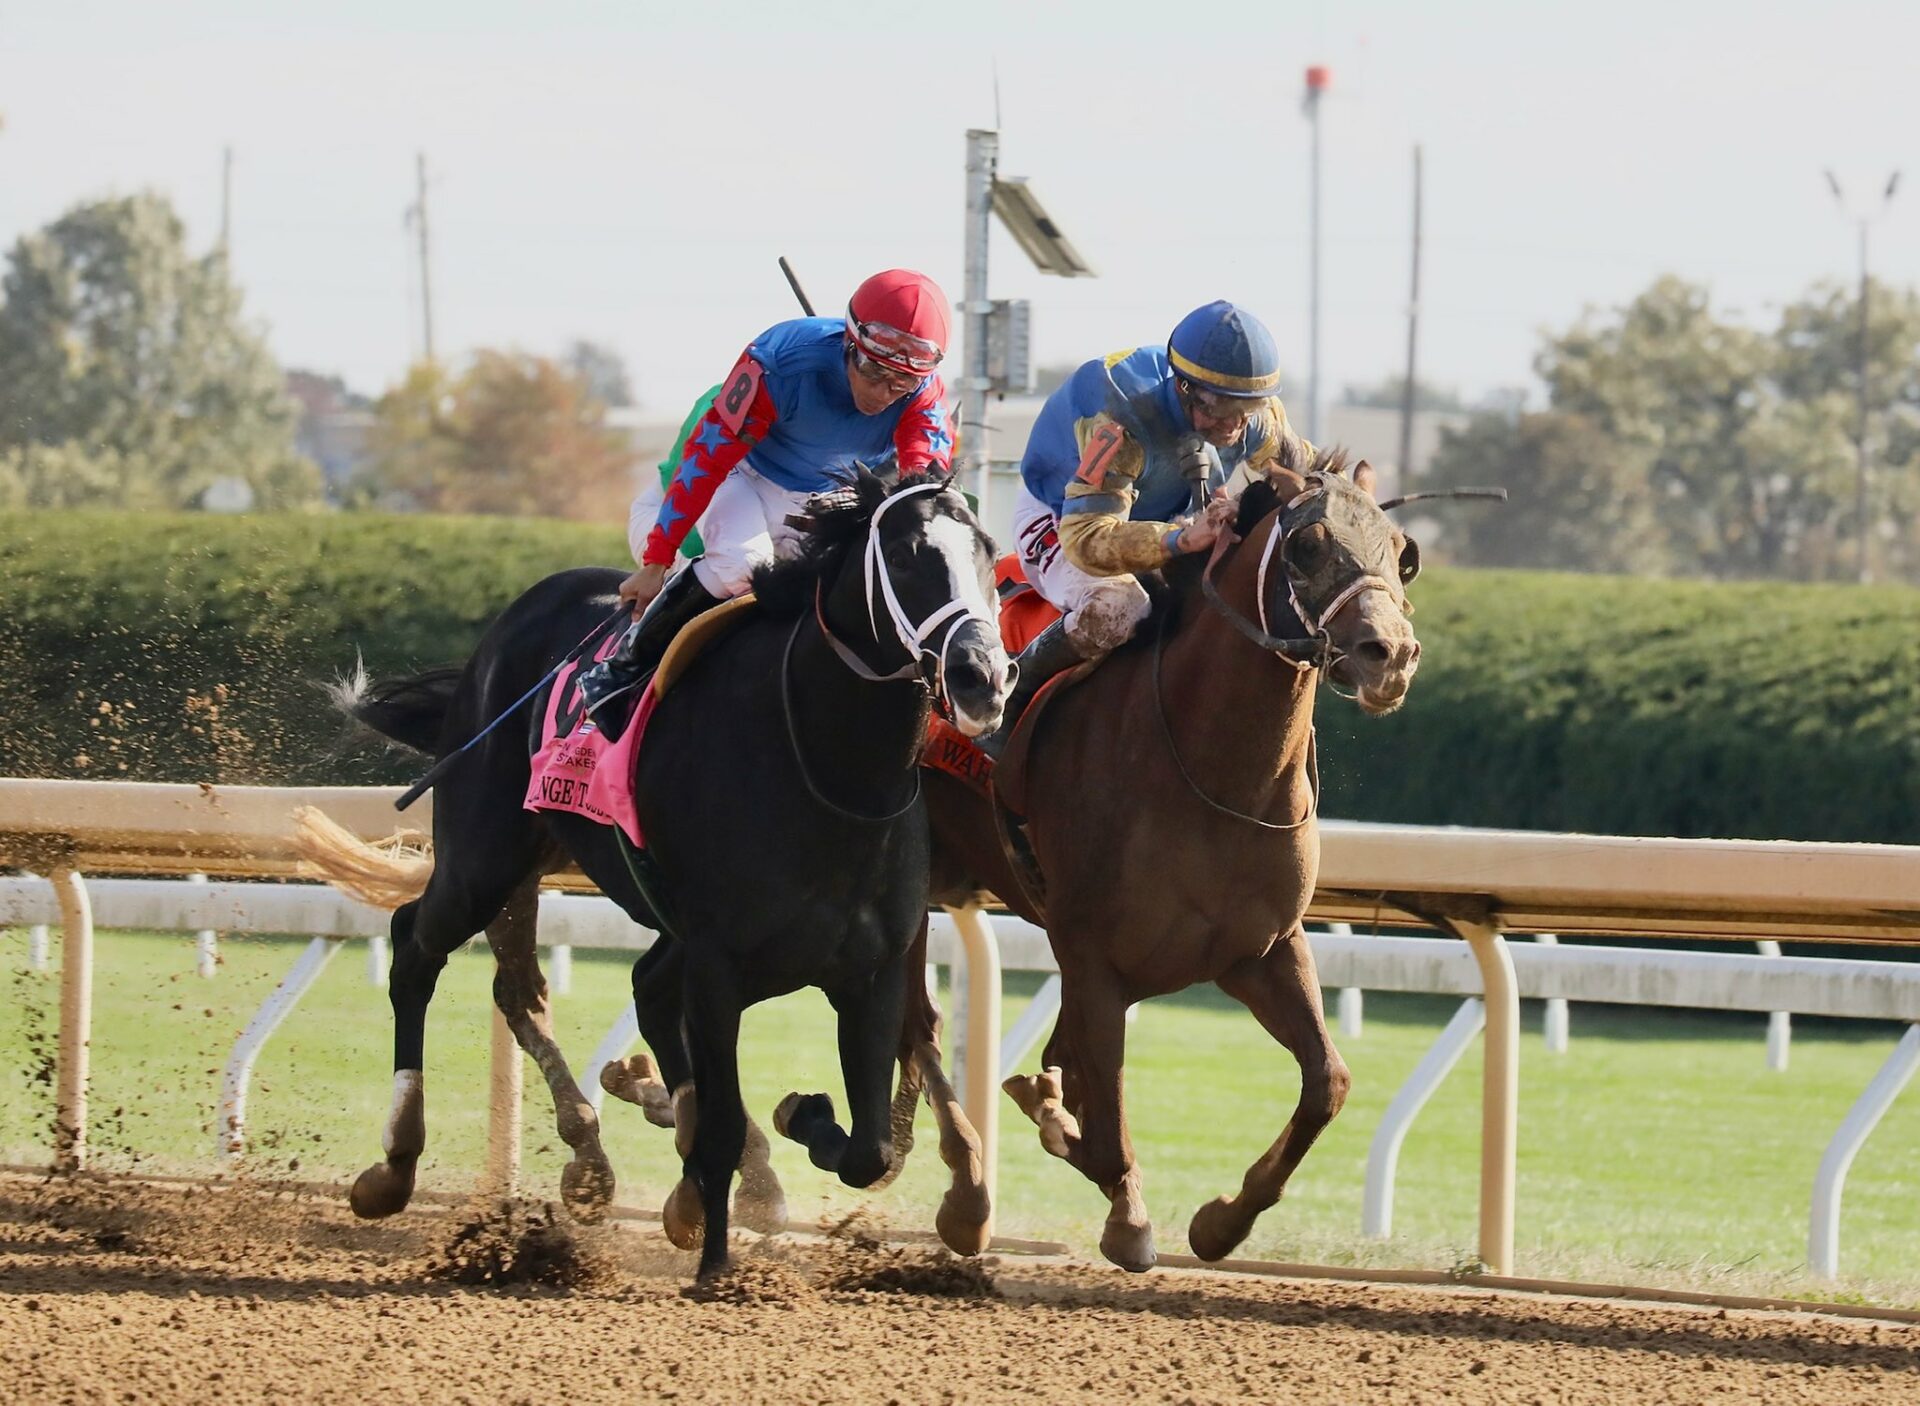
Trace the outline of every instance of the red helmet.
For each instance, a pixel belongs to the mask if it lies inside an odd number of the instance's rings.
[[[950,333],[949,302],[939,288],[926,274],[895,268],[870,277],[855,290],[847,308],[846,331],[853,344],[871,360],[890,370],[924,377],[934,371],[944,356]]]

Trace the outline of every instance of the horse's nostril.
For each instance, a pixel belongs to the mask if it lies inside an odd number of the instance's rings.
[[[1421,644],[1416,640],[1411,642],[1410,649],[1407,659],[1407,667],[1411,668],[1417,665],[1421,654]]]
[[[1385,642],[1375,638],[1360,643],[1353,652],[1366,663],[1376,666],[1384,666],[1391,660],[1392,650]]]

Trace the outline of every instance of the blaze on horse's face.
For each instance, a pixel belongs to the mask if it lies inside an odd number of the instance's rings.
[[[1372,716],[1390,713],[1402,704],[1418,665],[1420,647],[1408,617],[1412,611],[1404,589],[1419,572],[1418,546],[1389,520],[1370,495],[1371,471],[1363,462],[1351,477],[1333,471],[1308,474],[1304,487],[1323,486],[1323,490],[1284,516],[1280,555],[1292,603],[1304,626],[1325,630],[1334,654],[1327,671],[1330,682]],[[1301,492],[1291,474],[1274,481],[1284,502]],[[1270,580],[1268,589],[1277,594],[1280,585]]]
[[[950,629],[951,622],[937,625],[925,639],[936,674],[928,681],[950,704],[956,728],[969,738],[988,734],[998,727],[1010,687],[1009,662],[999,635],[993,583],[994,548],[957,489],[949,486],[940,492],[917,495],[880,517],[880,556],[907,619],[926,622],[954,600],[966,605],[966,614]]]

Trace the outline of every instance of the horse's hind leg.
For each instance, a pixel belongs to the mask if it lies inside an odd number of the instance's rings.
[[[612,1198],[615,1177],[600,1142],[597,1114],[577,1084],[553,1036],[545,981],[537,961],[536,938],[539,873],[529,874],[486,930],[497,964],[493,998],[521,1048],[533,1058],[546,1080],[553,1098],[558,1135],[575,1154],[561,1173],[562,1200],[576,1219],[589,1224],[601,1220]]]
[[[890,1169],[894,1155],[889,1084],[902,1027],[908,972],[906,951],[884,964],[869,980],[832,989],[827,994],[838,1015],[838,1043],[852,1126],[850,1134],[837,1124],[831,1099],[827,1094],[788,1094],[775,1113],[775,1130],[807,1147],[811,1161],[821,1169],[836,1173],[845,1185],[870,1188]]]
[[[355,1181],[349,1199],[355,1214],[365,1219],[393,1215],[408,1205],[425,1139],[423,1076],[424,1024],[427,1010],[449,955],[492,921],[535,862],[531,836],[524,829],[499,841],[484,855],[463,851],[458,859],[444,846],[423,896],[396,909],[391,923],[392,955],[388,994],[394,1014],[394,1097],[382,1141],[386,1159],[367,1168]]]
[[[682,1007],[685,961],[683,944],[664,933],[634,964],[631,980],[639,1032],[650,1050],[611,1062],[598,1073],[601,1085],[609,1094],[641,1107],[648,1121],[659,1127],[675,1127],[673,1092],[692,1078],[692,1066],[683,1028]]]
[[[1320,989],[1310,948],[1298,926],[1260,957],[1241,962],[1220,978],[1217,985],[1248,1007],[1266,1030],[1293,1054],[1301,1067],[1302,1087],[1294,1114],[1272,1146],[1247,1170],[1238,1196],[1221,1196],[1199,1208],[1189,1227],[1189,1242],[1196,1256],[1209,1261],[1224,1258],[1245,1239],[1258,1215],[1279,1200],[1286,1183],[1315,1140],[1342,1108],[1350,1085],[1349,1071],[1334,1048],[1324,1020]]]

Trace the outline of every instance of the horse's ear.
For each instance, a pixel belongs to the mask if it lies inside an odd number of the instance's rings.
[[[1377,497],[1377,474],[1370,462],[1362,460],[1352,469],[1352,482],[1370,497]]]

